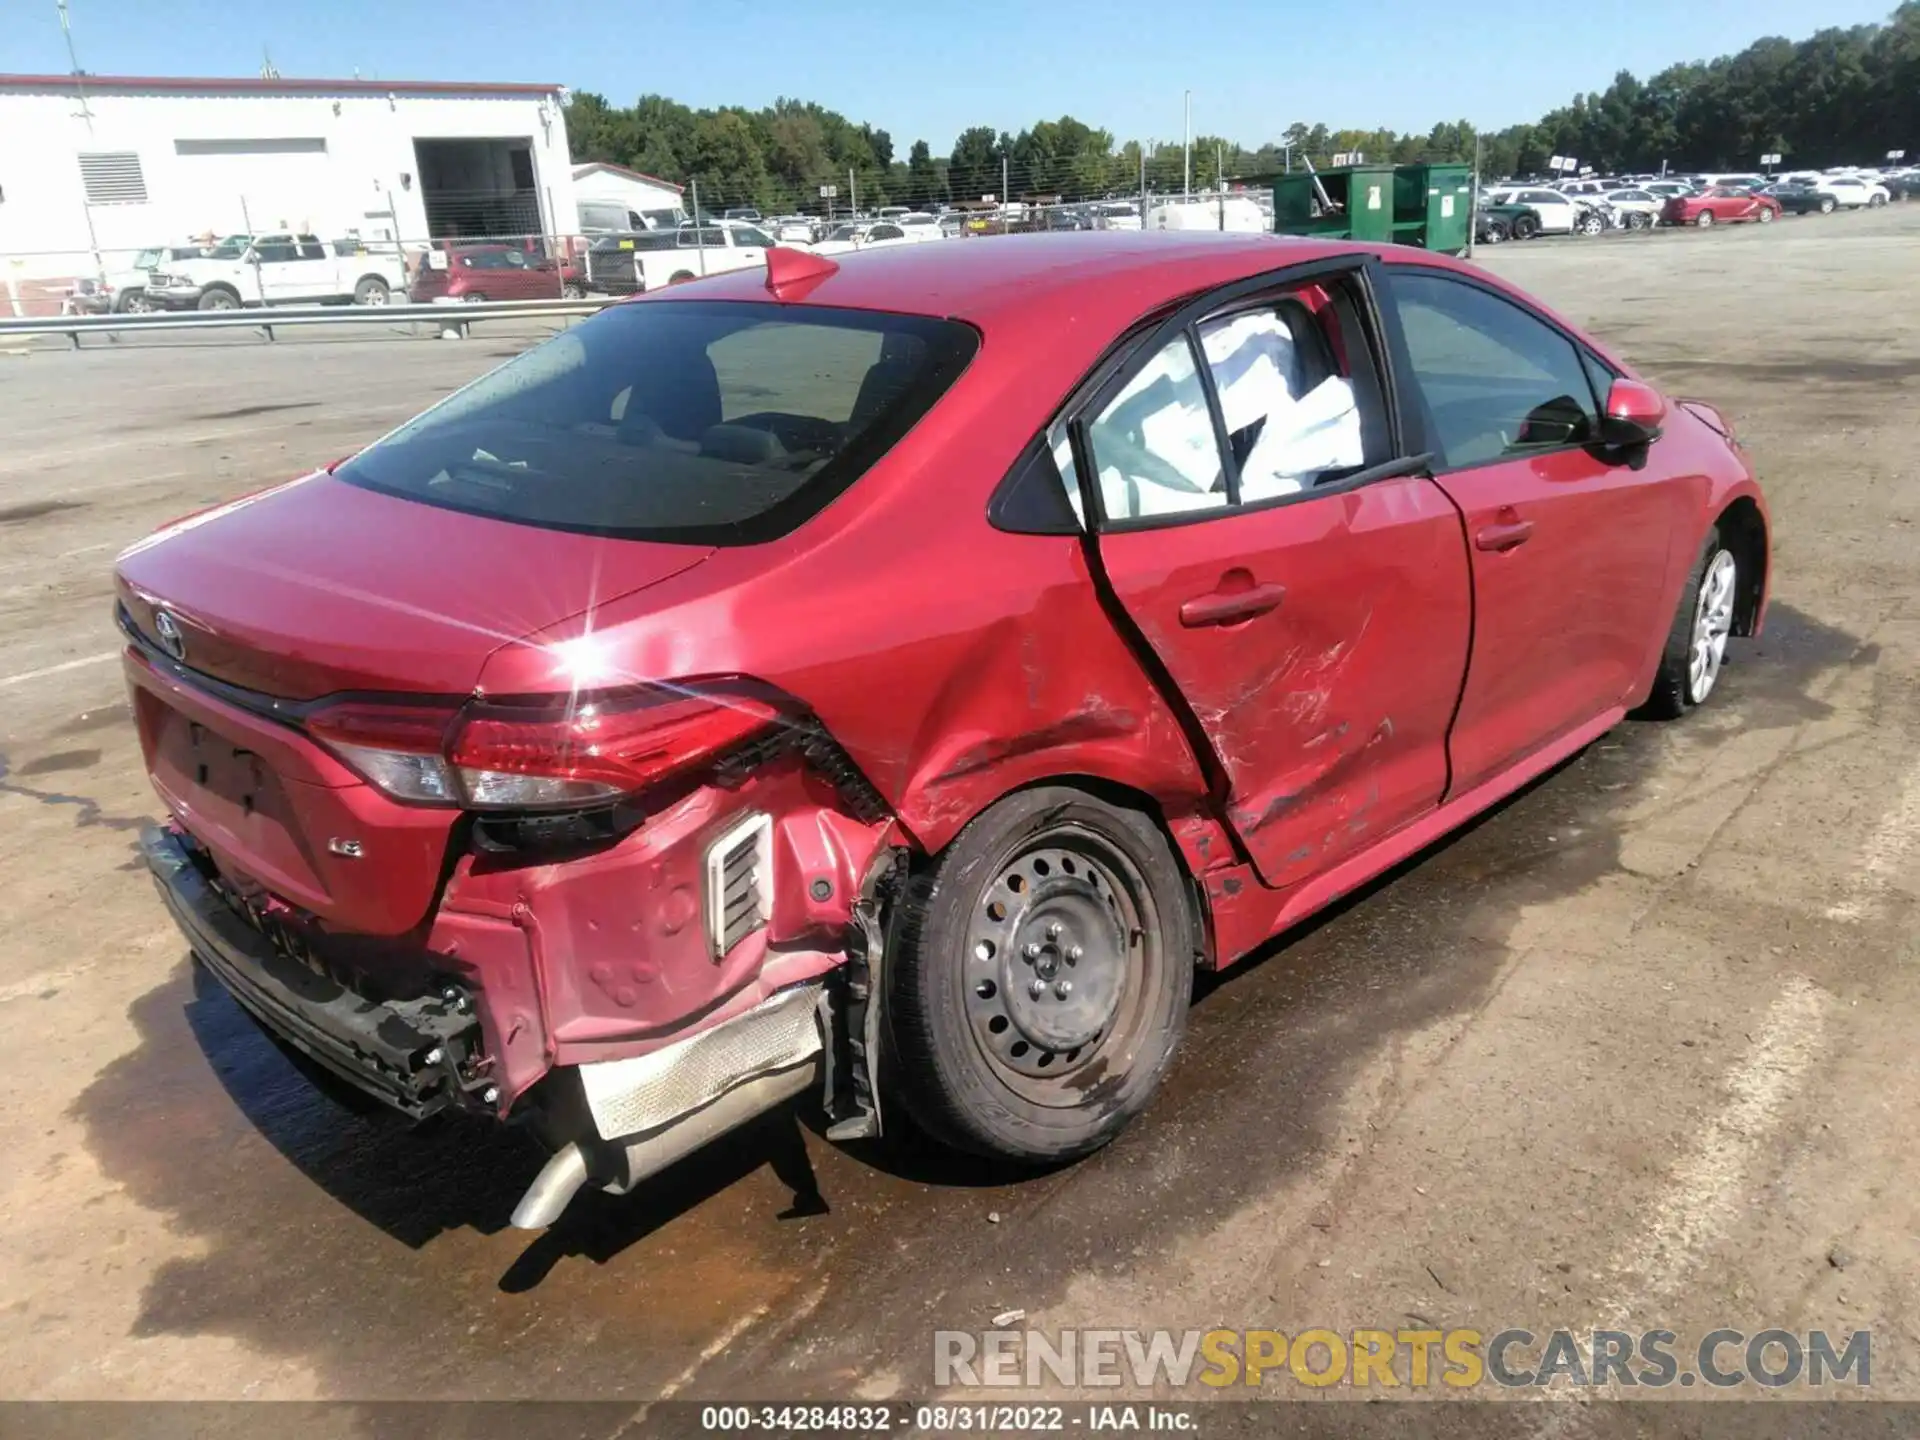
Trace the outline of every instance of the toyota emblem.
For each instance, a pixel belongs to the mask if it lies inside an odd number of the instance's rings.
[[[184,661],[186,650],[185,636],[180,625],[172,613],[164,609],[157,609],[154,614],[154,629],[159,643],[168,655],[178,661]]]

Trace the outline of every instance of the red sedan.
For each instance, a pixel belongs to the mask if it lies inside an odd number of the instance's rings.
[[[562,297],[562,277],[553,261],[528,253],[524,248],[502,245],[453,246],[424,256],[409,288],[409,300],[416,304],[445,301],[476,302],[495,300],[554,299]]]
[[[585,1182],[624,1190],[705,1140],[804,1089],[820,1091],[836,1138],[875,1134],[901,1111],[960,1148],[1040,1163],[1093,1151],[1147,1105],[1181,1038],[1195,968],[1222,968],[1515,791],[1640,708],[1677,717],[1714,694],[1729,635],[1758,633],[1768,588],[1768,512],[1726,421],[1703,403],[1669,403],[1596,342],[1494,277],[1431,252],[1257,236],[1091,232],[876,250],[840,261],[776,249],[768,265],[622,303],[517,358],[344,463],[175,525],[121,558],[118,613],[145,762],[173,819],[142,842],[162,893],[204,966],[326,1085],[349,1085],[414,1116],[455,1108],[529,1121],[554,1151],[515,1222],[547,1224]]]
[[[1703,192],[1671,197],[1662,210],[1662,222],[1675,225],[1691,225],[1705,228],[1717,223],[1771,222],[1782,213],[1782,207],[1773,197],[1736,187],[1714,187]]]

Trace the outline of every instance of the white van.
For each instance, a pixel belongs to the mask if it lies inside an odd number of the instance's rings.
[[[1148,211],[1144,228],[1149,231],[1166,230],[1184,231],[1207,230],[1241,233],[1265,233],[1272,228],[1266,215],[1258,204],[1248,197],[1230,196],[1225,198],[1183,200],[1157,205]]]

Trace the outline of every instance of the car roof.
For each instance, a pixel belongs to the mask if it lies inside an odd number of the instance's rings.
[[[1293,264],[1349,253],[1377,253],[1379,247],[1260,234],[1205,232],[1078,231],[985,237],[949,244],[887,248],[834,258],[839,269],[805,289],[800,304],[945,316],[966,320],[985,332],[1045,332],[1063,326],[1093,328],[1105,342],[1127,323],[1196,292]],[[632,303],[672,303],[676,297],[760,301],[769,299],[764,270],[731,272],[637,298]]]

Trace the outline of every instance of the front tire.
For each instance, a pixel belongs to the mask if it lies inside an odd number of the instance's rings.
[[[237,296],[229,290],[216,288],[203,291],[196,303],[196,308],[203,311],[224,311],[238,309],[240,304]]]
[[[1774,212],[1769,208],[1762,207],[1756,217],[1759,223],[1765,224],[1771,223],[1774,218]]]
[[[1540,233],[1540,222],[1531,216],[1523,215],[1515,217],[1511,224],[1511,234],[1514,239],[1523,241],[1534,237]]]
[[[1703,229],[1710,228],[1714,223],[1714,217],[1711,211],[1703,211],[1695,219],[1695,226]]]
[[[1077,789],[1053,786],[1017,792],[981,813],[942,853],[913,876],[901,903],[885,977],[892,1079],[905,1108],[922,1130],[961,1150],[1031,1164],[1057,1163],[1090,1153],[1108,1143],[1149,1102],[1168,1066],[1185,1025],[1197,942],[1184,872],[1158,826],[1140,812],[1109,805]]]
[[[1837,207],[1837,202],[1833,199],[1829,197],[1822,200],[1819,204],[1818,208],[1821,215],[1829,215],[1833,213]]]
[[[1739,562],[1716,528],[1710,530],[1700,555],[1687,579],[1644,712],[1652,718],[1675,719],[1707,701],[1715,689],[1723,665],[1740,585]]]

